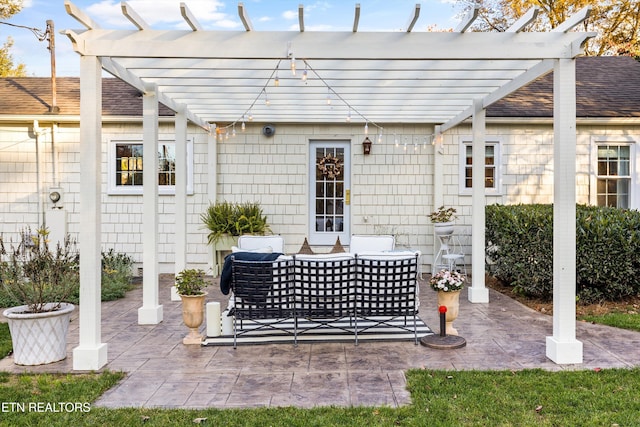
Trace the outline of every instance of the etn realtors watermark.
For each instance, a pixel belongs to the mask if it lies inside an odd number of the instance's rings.
[[[17,412],[28,413],[32,412],[39,413],[62,413],[85,412],[90,412],[92,406],[87,402],[0,402],[0,413],[13,413]]]

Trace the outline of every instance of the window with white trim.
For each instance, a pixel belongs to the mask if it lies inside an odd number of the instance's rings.
[[[143,143],[139,140],[112,140],[109,145],[108,156],[108,193],[115,195],[142,195],[143,183]],[[176,170],[175,157],[176,141],[166,140],[159,140],[158,145],[158,176],[159,194],[175,194],[175,174]],[[193,157],[192,153],[193,149],[192,141],[188,140],[187,145],[187,194],[193,194],[193,175],[192,171]]]
[[[500,145],[499,141],[487,141],[485,144],[485,167],[484,172],[485,194],[499,194],[501,186],[500,149]],[[473,149],[471,141],[465,140],[460,145],[460,194],[472,194],[473,162],[472,151]]]
[[[631,204],[631,146],[628,144],[618,144],[606,143],[606,144],[596,144],[597,156],[596,181],[596,205],[623,208],[629,208]]]

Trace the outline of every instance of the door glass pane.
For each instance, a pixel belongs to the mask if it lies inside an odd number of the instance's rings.
[[[316,181],[315,185],[316,189],[316,204],[314,217],[316,218],[316,231],[321,232],[336,232],[344,229],[344,180],[345,173],[344,168],[344,163],[345,153],[344,148],[338,147],[318,147],[315,151],[315,162],[316,168],[315,177]]]

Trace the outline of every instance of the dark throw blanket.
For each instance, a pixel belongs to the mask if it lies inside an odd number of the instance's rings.
[[[224,295],[228,295],[231,289],[232,273],[232,264],[231,260],[232,256],[237,260],[256,261],[274,261],[283,254],[278,252],[270,253],[239,252],[237,252],[232,254],[226,255],[220,279],[220,287],[221,291]]]

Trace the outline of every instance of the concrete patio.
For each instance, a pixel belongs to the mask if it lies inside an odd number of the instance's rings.
[[[288,344],[266,345],[244,345],[237,348],[188,346],[181,343],[187,331],[181,319],[181,304],[170,300],[171,275],[162,275],[160,296],[164,309],[164,321],[157,325],[139,326],[137,311],[143,299],[140,285],[123,299],[102,304],[102,341],[108,343],[108,364],[105,369],[126,371],[128,375],[120,384],[103,395],[94,405],[103,407],[234,408],[281,406],[309,407],[330,405],[343,406],[374,405],[398,406],[410,403],[410,396],[405,387],[405,371],[412,368],[458,370],[480,369],[485,370],[539,368],[551,370],[607,368],[640,366],[640,333],[581,322],[577,324],[577,339],[584,344],[584,363],[577,365],[558,365],[545,357],[545,338],[552,334],[552,317],[534,311],[491,290],[489,304],[470,304],[464,290],[461,296],[460,316],[454,325],[467,342],[467,347],[453,350],[436,350],[409,342],[361,342],[357,347],[350,343],[299,344],[298,348]],[[12,372],[72,372],[71,352],[78,344],[77,309],[71,323],[67,360],[43,366],[27,367],[14,365],[12,356],[0,361],[0,370]],[[439,327],[435,293],[422,281],[420,317],[437,333]],[[206,301],[226,301],[218,290],[218,282],[215,278]]]

